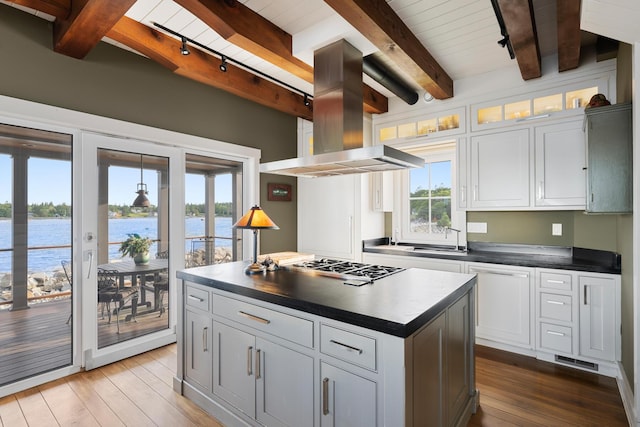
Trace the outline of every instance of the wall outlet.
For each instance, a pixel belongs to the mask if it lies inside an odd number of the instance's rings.
[[[562,224],[560,223],[553,223],[552,226],[552,236],[562,236]]]
[[[467,233],[481,233],[486,234],[487,232],[487,223],[483,222],[468,222],[467,225]]]

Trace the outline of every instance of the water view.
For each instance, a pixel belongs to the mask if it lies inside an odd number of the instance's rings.
[[[41,247],[48,247],[45,249],[29,251],[28,272],[52,272],[60,269],[60,260],[71,259],[71,220],[67,218],[45,218],[28,220],[28,244],[30,248]],[[129,233],[137,233],[143,236],[147,236],[153,240],[157,239],[157,217],[145,217],[143,218],[119,218],[109,219],[109,242],[120,242],[126,239]],[[204,217],[190,217],[185,220],[185,231],[186,237],[204,237]],[[0,220],[0,250],[12,248],[11,220]],[[232,237],[232,224],[231,217],[216,217],[215,237]],[[0,255],[0,274],[11,272],[11,251],[2,251]],[[109,249],[109,259],[118,259],[122,255],[118,252],[119,244],[110,244]],[[216,239],[215,247],[227,247],[231,246],[230,240],[224,239]],[[185,252],[190,252],[192,247],[191,239],[185,239]],[[157,251],[155,243],[151,249],[151,255]]]

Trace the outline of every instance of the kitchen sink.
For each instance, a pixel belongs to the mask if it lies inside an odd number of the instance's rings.
[[[464,249],[457,249],[452,246],[428,246],[420,247],[404,245],[380,245],[375,247],[375,249],[381,249],[398,251],[407,252],[424,253],[426,254],[430,253],[437,254],[458,255],[463,256],[467,254],[467,251]]]

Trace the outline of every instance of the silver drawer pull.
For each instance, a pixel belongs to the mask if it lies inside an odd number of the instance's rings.
[[[548,334],[558,336],[565,336],[565,334],[558,332],[549,330],[545,332]]]
[[[547,283],[556,284],[565,284],[566,282],[562,280],[547,279]]]
[[[334,340],[330,340],[330,343],[337,345],[344,348],[349,351],[357,352],[358,354],[362,354],[363,352],[363,350],[356,347],[351,346]]]
[[[188,295],[188,299],[194,301],[200,302],[204,302],[204,299],[197,297],[193,295]]]
[[[246,317],[252,320],[259,322],[259,323],[268,324],[271,322],[270,320],[257,316],[247,313],[243,311],[238,311],[238,314],[242,316]]]
[[[253,364],[252,363],[253,347],[251,346],[250,345],[247,349],[247,375],[250,376],[253,374],[252,368]]]
[[[328,378],[324,378],[322,382],[322,414],[324,415],[328,415],[329,413],[329,380]]]
[[[561,305],[565,305],[565,303],[561,301],[547,300],[546,302],[549,304]]]
[[[529,275],[525,273],[513,273],[497,271],[486,270],[471,268],[470,271],[472,273],[483,273],[497,275],[514,277],[523,278],[529,278]]]

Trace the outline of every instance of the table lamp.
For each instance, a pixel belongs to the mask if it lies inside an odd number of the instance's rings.
[[[261,208],[255,205],[241,218],[233,225],[233,228],[248,229],[253,230],[253,263],[246,268],[245,273],[250,274],[261,273],[265,271],[265,267],[257,262],[257,237],[259,229],[280,229],[266,214]]]

